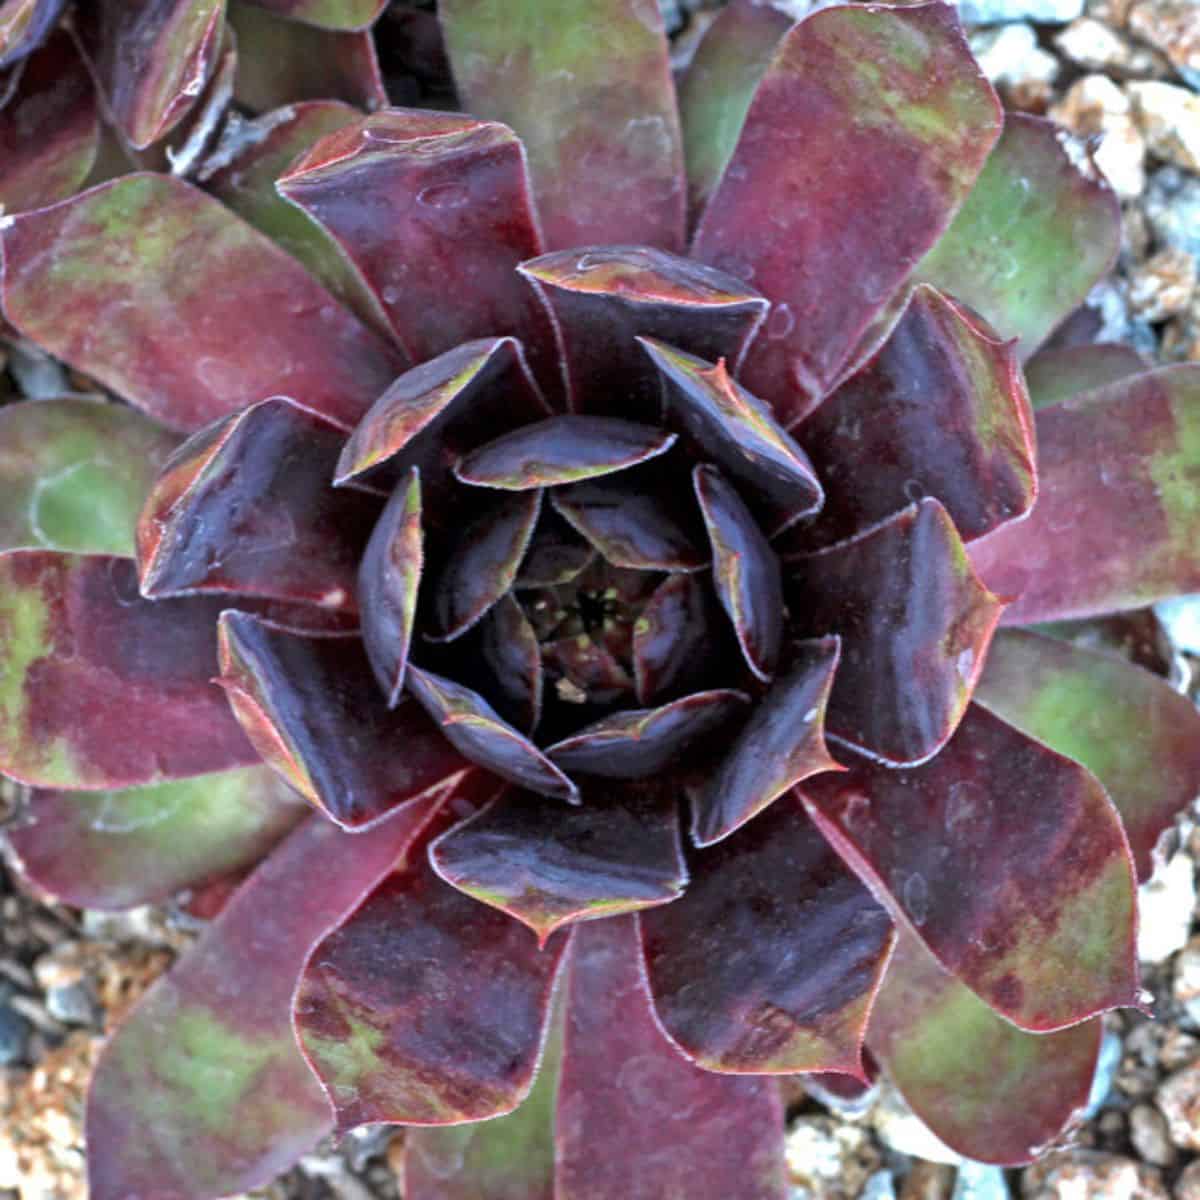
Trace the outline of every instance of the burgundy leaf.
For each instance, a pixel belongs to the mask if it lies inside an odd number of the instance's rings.
[[[843,6],[816,13],[786,34],[752,101],[734,153],[700,223],[693,249],[698,259],[751,282],[777,306],[747,362],[746,381],[751,391],[770,400],[786,426],[827,390],[875,316],[946,227],[969,192],[1001,127],[1000,105],[973,60],[951,5],[924,4],[908,8]]]
[[[142,593],[152,598],[198,591],[233,593],[311,604],[337,611],[356,612],[355,581],[358,560],[377,511],[375,500],[358,492],[333,489],[332,476],[343,438],[338,429],[281,396],[257,403],[194,435],[172,455],[147,499],[138,528],[138,561]]]
[[[685,190],[678,118],[661,13],[647,0],[559,0],[551,20],[539,0],[442,0],[439,9],[454,75],[466,109],[513,127],[527,150],[537,203],[549,249],[618,242],[641,243],[677,252],[683,248]]]
[[[40,551],[15,551],[0,555],[0,770],[32,786],[95,789],[130,787],[256,763],[257,758],[212,680],[217,662],[216,621],[222,604],[214,599],[194,597],[150,603],[139,595],[134,564],[127,559]]]
[[[727,753],[694,798],[692,836],[697,845],[706,846],[725,838],[798,783],[812,775],[841,769],[828,752],[824,736],[824,718],[840,652],[838,638],[796,643],[790,648],[785,668],[759,702]]]
[[[722,361],[714,365],[645,337],[640,342],[665,379],[669,410],[704,451],[765,510],[769,534],[819,509],[824,500],[822,488],[805,453],[774,419],[769,407],[730,378]]]
[[[340,1132],[370,1121],[436,1125],[486,1119],[512,1111],[529,1092],[546,1030],[551,995],[566,940],[559,936],[542,949],[528,929],[495,909],[479,903],[440,880],[429,865],[423,842],[372,892],[350,917],[313,950],[296,991],[294,1019],[301,1046],[331,1100]]]
[[[98,152],[100,130],[94,86],[69,34],[60,31],[23,64],[14,94],[0,110],[0,160],[5,164],[0,183],[0,202],[7,213],[44,206],[73,194],[88,176]]]
[[[519,267],[553,314],[569,396],[574,410],[626,416],[632,419],[658,419],[662,392],[657,374],[635,342],[636,334],[649,335],[713,360],[724,357],[737,364],[767,311],[767,301],[739,281],[696,262],[644,246],[608,246],[553,252]]]
[[[1086,1106],[1099,1054],[1102,1031],[1100,1020],[1091,1020],[1054,1034],[1034,1036],[997,1016],[968,989],[943,970],[918,940],[902,930],[872,1014],[868,1035],[869,1045],[915,1112],[947,1146],[975,1160],[1014,1166],[1030,1162],[1058,1137]]]
[[[542,708],[543,678],[540,647],[535,633],[519,603],[510,594],[501,598],[478,625],[478,654],[482,662],[473,663],[477,676],[487,680],[484,691],[493,697],[493,702],[499,713],[517,728],[532,732],[538,725]],[[466,649],[469,654],[475,648],[467,645]],[[479,676],[481,668],[486,674]]]
[[[386,6],[386,0],[249,0],[256,6],[263,8],[291,21],[311,25],[319,28],[337,30],[364,30],[370,27]]]
[[[193,430],[272,394],[283,394],[348,429],[395,375],[399,365],[393,351],[343,309],[283,251],[208,196],[178,179],[141,173],[115,180],[52,207],[17,216],[2,232],[4,259],[3,303],[5,316],[20,332],[72,366],[92,376],[173,429]]]
[[[464,823],[438,838],[431,848],[431,863],[444,880],[482,903],[499,908],[534,931],[542,944],[558,929],[578,921],[618,915],[677,900],[686,881],[674,796],[608,786],[589,789],[582,807],[549,806],[540,796],[509,791]]]
[[[783,604],[779,562],[741,498],[714,466],[697,466],[693,474],[694,486],[707,528],[713,556],[713,579],[716,593],[734,629],[746,663],[760,680],[769,681],[777,663],[783,628]]]
[[[368,664],[356,637],[300,635],[241,612],[226,611],[220,621],[220,682],[239,721],[266,763],[338,825],[353,831],[372,825],[398,808],[427,796],[470,768],[412,700],[389,709],[375,686]]]
[[[1135,608],[1176,593],[1200,591],[1200,509],[1195,502],[1200,481],[1200,366],[1188,364],[1140,373],[1037,412],[1040,496],[1029,520],[999,530],[971,547],[972,562],[991,589],[1016,598],[1004,615],[1005,623],[1022,624]]]
[[[641,704],[685,694],[699,686],[714,673],[711,669],[724,657],[721,636],[728,624],[716,606],[707,587],[692,575],[679,574],[668,577],[655,591],[643,607],[634,629],[632,651],[637,694]],[[740,656],[740,649],[735,646],[734,653]]]
[[[411,809],[369,833],[352,836],[319,819],[306,821],[241,888],[170,973],[149,990],[102,1053],[93,1078],[87,1113],[89,1195],[96,1200],[126,1200],[135,1195],[197,1200],[249,1190],[266,1183],[310,1150],[330,1129],[329,1106],[298,1050],[289,1017],[292,992],[310,948],[390,870],[430,815],[431,804]]]
[[[516,588],[546,588],[570,582],[580,575],[594,559],[595,553],[591,545],[577,534],[572,526],[567,523],[554,508],[544,506],[525,558],[521,565],[515,584]]]
[[[728,689],[694,693],[657,708],[624,710],[608,716],[547,748],[548,756],[567,771],[610,778],[630,780],[658,777],[689,750],[698,747],[737,722],[750,698],[743,693]]]
[[[813,548],[843,539],[885,518],[924,494],[940,499],[966,542],[1027,514],[1035,499],[1035,475],[1032,413],[1012,344],[1000,342],[972,313],[929,286],[917,287],[898,325],[877,355],[834,393],[795,432],[826,486],[828,502],[815,520],[798,532],[797,542]]]
[[[566,484],[619,472],[665,453],[676,441],[676,436],[654,427],[614,418],[569,415],[553,417],[518,429],[474,450],[457,464],[454,475],[463,482],[481,487],[521,490]]]
[[[422,505],[419,471],[413,467],[398,485],[375,526],[359,566],[358,595],[362,613],[362,639],[370,664],[390,707],[397,705],[403,688],[417,606],[417,598],[423,565]]]
[[[430,602],[436,615],[437,640],[453,640],[477,623],[512,587],[529,544],[541,509],[542,491],[528,491],[490,497],[473,518],[462,526],[448,552],[435,570],[431,571]]]
[[[1164,680],[1121,658],[1098,653],[1028,631],[1001,631],[994,643],[974,697],[1009,723],[1088,768],[1101,780],[1120,815],[1142,882],[1153,873],[1155,847],[1164,832],[1200,792],[1200,713],[1187,697],[1174,691]]]
[[[792,795],[717,847],[688,855],[692,879],[681,900],[641,918],[649,985],[662,1027],[689,1057],[706,1069],[739,1073],[782,1073],[822,1070],[862,1075],[861,1048],[872,1001],[893,943],[892,921],[824,840]]]
[[[794,626],[808,636],[836,633],[842,637],[842,658],[828,707],[829,733],[883,762],[901,766],[925,761],[948,740],[965,711],[1003,604],[976,577],[952,522],[939,501],[927,498],[852,539],[787,563]]]
[[[1034,409],[1046,408],[1070,399],[1079,394],[1140,374],[1148,368],[1141,354],[1130,346],[1119,343],[1099,343],[1088,345],[1039,350],[1025,365],[1024,374]]]
[[[520,262],[541,251],[519,142],[508,128],[462,115],[390,108],[327,136],[290,168],[277,184],[282,195],[323,226],[340,245],[376,293],[396,335],[413,361],[420,362],[476,337],[513,334],[523,338],[531,351],[543,349],[549,337],[545,315],[515,270]]]
[[[1009,1021],[1036,1033],[1063,1028],[1112,1007],[1138,1002],[1138,981],[1134,947],[1136,897],[1132,863],[1118,815],[1094,775],[973,705],[953,737],[931,762],[901,772],[858,758],[847,772],[806,781],[802,789],[814,820],[839,852],[895,916],[925,943],[942,965]]]
[[[436,722],[441,725],[444,736],[466,757],[505,779],[544,795],[579,803],[578,788],[531,741],[501,719],[492,707],[477,693],[466,687],[410,664],[406,684],[409,691]]]
[[[774,1080],[722,1076],[694,1067],[665,1039],[656,1022],[638,962],[640,940],[633,916],[587,923],[574,931],[569,975],[567,1024],[557,1116],[557,1200],[611,1200],[615,1197],[689,1196],[689,1200],[782,1200],[786,1194],[782,1153],[782,1110]]]

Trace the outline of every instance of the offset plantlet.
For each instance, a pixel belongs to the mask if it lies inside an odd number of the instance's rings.
[[[87,1110],[93,1200],[210,1200],[263,1185],[335,1129],[404,1123],[408,1200],[625,1200],[632,1195],[784,1200],[781,1074],[884,1072],[944,1142],[974,1160],[1022,1164],[1061,1135],[1087,1096],[1105,1010],[1139,1003],[1135,900],[1163,832],[1200,789],[1200,714],[1142,668],[1014,625],[1127,609],[1200,586],[1200,367],[1152,370],[1113,346],[1044,345],[1111,263],[1119,237],[1117,202],[1082,150],[1043,120],[1004,116],[946,2],[829,7],[796,24],[751,0],[733,0],[707,33],[677,97],[657,5],[642,0],[509,1],[441,0],[437,15],[360,0],[204,0],[75,6],[76,38],[55,30],[63,3],[0,2],[0,61],[26,63],[0,111],[4,325],[107,392],[13,403],[0,414],[0,772],[30,788],[26,820],[8,836],[28,880],[70,903],[116,908],[242,879],[202,937],[131,1013],[99,1061]],[[447,91],[449,64],[464,112],[384,106],[376,49]]]

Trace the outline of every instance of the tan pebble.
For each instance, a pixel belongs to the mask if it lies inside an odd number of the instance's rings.
[[[1052,106],[1049,116],[1083,137],[1099,137],[1099,144],[1094,153],[1096,163],[1120,197],[1131,198],[1140,195],[1145,185],[1144,161],[1145,142],[1133,118],[1131,102],[1116,84],[1104,75],[1090,74],[1075,82],[1058,105]]]
[[[1134,119],[1150,153],[1192,172],[1200,172],[1200,96],[1181,86],[1157,81],[1128,83],[1126,90],[1132,104]]]
[[[1121,1156],[1093,1151],[1060,1151],[1049,1154],[1026,1170],[1022,1182],[1022,1190],[1025,1200],[1166,1200],[1168,1194],[1158,1170]]]
[[[1195,0],[1135,0],[1127,15],[1128,28],[1134,35],[1160,50],[1175,67],[1185,70],[1200,71],[1200,7]]]
[[[1197,262],[1186,250],[1168,247],[1140,264],[1131,274],[1129,296],[1131,308],[1135,314],[1150,322],[1158,322],[1187,311],[1197,286]]]
[[[1178,1156],[1176,1149],[1172,1144],[1168,1132],[1166,1120],[1158,1110],[1147,1104],[1138,1104],[1129,1113],[1129,1132],[1131,1141],[1141,1158],[1152,1165],[1164,1167],[1171,1166]]]
[[[1176,1181],[1173,1190],[1174,1200],[1200,1200],[1200,1160],[1194,1160],[1185,1167]]]
[[[1187,1150],[1200,1150],[1200,1063],[1183,1068],[1169,1076],[1157,1090],[1155,1102],[1167,1122],[1170,1139],[1175,1146]]]
[[[953,1193],[955,1178],[955,1168],[945,1164],[934,1163],[917,1160],[904,1180],[897,1200],[947,1200]]]

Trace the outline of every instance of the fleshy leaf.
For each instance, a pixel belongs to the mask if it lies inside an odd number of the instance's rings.
[[[199,174],[206,188],[243,219],[290,253],[333,295],[372,328],[390,337],[390,327],[374,294],[331,237],[304,212],[282,199],[275,190],[275,181],[291,163],[324,135],[360,120],[362,114],[348,104],[335,100],[321,100],[292,104],[239,127],[234,149],[217,149]]]
[[[487,498],[486,504],[462,526],[444,558],[430,574],[430,602],[436,614],[436,639],[449,641],[457,638],[482,618],[512,587],[527,549],[541,509],[542,492],[528,491]]]
[[[89,1194],[95,1200],[125,1200],[136,1195],[198,1200],[241,1192],[265,1183],[290,1166],[330,1130],[330,1111],[320,1088],[297,1049],[289,1016],[292,993],[310,948],[391,868],[429,817],[430,805],[412,809],[369,833],[352,836],[317,818],[305,822],[242,887],[181,961],[145,995],[101,1055],[92,1084],[87,1115]]]
[[[621,471],[663,454],[677,441],[676,436],[654,427],[615,418],[564,415],[553,417],[515,430],[474,450],[457,463],[455,474],[460,481],[476,486],[517,491],[573,483]]]
[[[281,18],[247,0],[228,0],[228,21],[238,40],[241,66],[235,88],[236,101],[255,112],[264,112],[300,101],[339,100],[362,109],[374,109],[388,103],[373,40],[369,33],[332,31]]]
[[[945,507],[965,542],[1026,514],[1034,502],[1036,486],[1032,415],[1012,344],[1002,343],[972,313],[929,286],[917,287],[901,319],[879,353],[825,401],[795,431],[825,485],[828,502],[814,521],[798,532],[804,546],[818,547],[847,537],[891,515],[924,494],[937,498]]]
[[[272,394],[283,394],[348,429],[399,370],[393,351],[349,314],[288,255],[213,199],[178,179],[141,173],[105,184],[55,206],[18,216],[3,229],[3,314],[18,330],[61,359],[95,378],[170,427],[190,431]]]
[[[549,249],[608,243],[638,243],[678,252],[683,248],[685,193],[680,129],[661,14],[653,0],[556,0],[549,10],[541,0],[443,0],[439,9],[454,75],[466,109],[514,128],[527,150],[537,204]]]
[[[219,55],[225,0],[93,0],[78,10],[83,45],[93,60],[97,80],[107,99],[107,107],[118,128],[135,148],[142,149],[161,139],[185,116],[199,97]]]
[[[235,714],[265,762],[335,823],[351,831],[373,825],[397,808],[421,799],[470,768],[412,700],[389,710],[378,690],[357,637],[313,635],[286,630],[245,613],[226,611],[220,621],[220,680]]]
[[[714,365],[649,338],[638,339],[664,378],[669,410],[704,451],[755,499],[760,510],[765,510],[767,532],[773,534],[784,526],[819,509],[824,500],[822,487],[805,453],[775,420],[769,406],[740,386],[729,375],[722,361]]]
[[[740,496],[715,467],[702,465],[694,468],[694,487],[708,532],[713,558],[713,581],[717,596],[731,623],[748,666],[759,679],[769,682],[779,654],[784,618],[779,562]]]
[[[501,598],[478,626],[478,653],[482,662],[474,668],[491,674],[485,689],[502,716],[518,728],[532,732],[539,722],[542,707],[543,679],[540,647],[535,633],[519,603],[510,594]]]
[[[546,1031],[551,994],[566,941],[562,935],[541,949],[531,931],[496,909],[482,905],[441,880],[430,867],[423,843],[365,899],[351,917],[313,950],[296,991],[294,1021],[302,1049],[326,1090],[341,1131],[369,1122],[439,1125],[486,1119],[512,1111],[528,1095]]]
[[[1004,338],[1018,338],[1020,356],[1027,359],[1111,268],[1120,245],[1120,211],[1117,197],[1091,160],[1085,145],[1051,122],[1021,113],[1008,114],[1004,129],[971,194],[944,237],[919,264],[915,273],[983,314]]]
[[[358,595],[362,613],[362,639],[371,667],[390,707],[396,706],[402,693],[416,613],[418,592],[423,566],[422,503],[419,470],[413,467],[402,479],[377,522],[359,566]]]
[[[553,313],[570,400],[575,411],[627,416],[633,419],[657,419],[661,403],[661,389],[657,374],[637,345],[635,335],[650,335],[712,361],[725,357],[737,364],[763,319],[768,302],[743,283],[696,262],[644,246],[605,246],[554,252],[521,265],[520,269]]]
[[[557,1200],[610,1200],[614,1197],[687,1196],[691,1200],[782,1200],[786,1194],[782,1153],[782,1110],[774,1080],[721,1076],[692,1065],[665,1039],[656,1022],[638,961],[640,950],[635,916],[586,923],[574,931],[568,986],[568,1011],[557,1119]]]
[[[1037,412],[1040,497],[1027,521],[1000,529],[969,548],[976,569],[991,589],[1016,598],[1003,617],[1008,625],[1086,616],[1137,607],[1174,594],[1200,591],[1200,365],[1185,365],[1144,372]]]
[[[325,137],[278,180],[279,194],[306,213],[332,236],[374,291],[398,339],[414,362],[424,361],[473,338],[516,334],[533,351],[550,339],[544,312],[516,272],[517,264],[541,250],[519,141],[508,128],[464,115],[390,108]]]
[[[1200,715],[1192,703],[1150,672],[1116,657],[1090,651],[1061,640],[1026,631],[1001,631],[994,643],[974,697],[1012,725],[1088,768],[1101,780],[1120,815],[1142,882],[1153,873],[1153,851],[1162,834],[1200,792]]]
[[[741,1073],[784,1073],[820,1070],[862,1075],[861,1048],[872,1001],[893,942],[892,921],[824,840],[792,795],[717,847],[689,854],[692,879],[681,900],[641,918],[649,985],[660,1022],[683,1052],[705,1069]]]
[[[852,539],[787,563],[788,581],[794,626],[808,636],[836,633],[842,637],[842,656],[829,704],[827,727],[831,734],[883,762],[899,765],[919,763],[934,755],[952,734],[969,701],[1003,604],[976,577],[952,521],[938,500],[925,499]]]
[[[133,556],[136,524],[144,497],[179,440],[131,408],[85,399],[65,398],[9,404],[0,409],[0,549],[36,548]]]
[[[691,694],[654,709],[627,709],[605,717],[547,748],[547,755],[565,770],[609,778],[630,780],[658,777],[688,750],[735,725],[750,697],[729,688]]]
[[[709,564],[705,532],[685,477],[677,481],[659,461],[641,468],[556,489],[550,495],[555,510],[613,566],[644,570],[695,571]]]
[[[1118,816],[1098,780],[1082,767],[1029,738],[979,706],[971,706],[955,734],[931,762],[900,772],[858,758],[846,773],[809,779],[802,787],[811,815],[847,863],[864,879],[897,920],[911,929],[952,973],[1004,1017],[1023,1028],[1042,1033],[1074,1024],[1108,1008],[1137,1003],[1138,981],[1134,947],[1136,897],[1132,862]]]
[[[527,369],[519,344],[513,338],[488,338],[463,344],[400,375],[370,408],[345,445],[337,469],[337,484],[372,479],[389,468],[397,477],[415,466],[420,468],[424,494],[443,489],[452,478],[446,452],[466,450],[527,420],[532,421],[546,415],[547,410]]]
[[[544,795],[579,803],[578,788],[530,740],[506,723],[482,697],[468,688],[410,664],[406,684],[408,690],[442,728],[442,733],[463,755],[503,778]]]
[[[522,564],[515,584],[516,588],[535,588],[550,587],[569,582],[582,573],[595,557],[594,549],[551,507],[544,506],[525,558]]]
[[[753,96],[792,19],[779,9],[755,0],[732,0],[708,27],[679,86],[679,101],[689,189],[689,206],[693,219],[698,217],[719,182],[734,151]]]
[[[681,847],[674,796],[622,789],[608,785],[588,789],[585,804],[574,808],[550,807],[540,796],[510,791],[464,823],[442,835],[431,847],[431,862],[442,878],[474,899],[500,909],[532,929],[543,944],[554,931],[579,920],[606,918],[677,900],[687,879]]]
[[[725,838],[801,781],[817,773],[840,769],[827,750],[824,735],[824,717],[840,653],[838,638],[796,643],[790,648],[786,667],[758,703],[733,744],[694,798],[692,835],[697,845],[706,846]]]
[[[386,5],[386,0],[250,0],[253,4],[293,21],[333,30],[366,30],[375,20]]]
[[[645,604],[635,625],[632,644],[633,662],[638,700],[643,704],[684,694],[702,685],[712,672],[711,667],[721,659],[721,634],[728,623],[717,609],[709,589],[691,575],[675,574],[661,583]],[[734,654],[740,654],[740,649],[734,644]]]
[[[71,905],[90,908],[120,909],[166,899],[183,888],[200,886],[228,873],[253,866],[308,812],[297,796],[265,767],[252,767],[128,790],[90,793],[37,790],[29,802],[29,823],[8,829],[8,838],[24,875],[40,889]]]
[[[28,55],[41,44],[58,20],[66,0],[0,0],[0,69],[6,68]]]
[[[359,492],[333,489],[332,478],[342,442],[340,430],[281,396],[253,405],[194,435],[175,452],[147,499],[138,528],[138,561],[142,594],[153,598],[195,591],[234,593],[311,604],[337,611],[357,611],[355,584],[358,560],[377,511],[375,500]]]
[[[976,1161],[1018,1165],[1033,1161],[1086,1105],[1103,1033],[1098,1019],[1050,1035],[1032,1036],[998,1017],[967,988],[944,971],[916,938],[902,931],[877,1000],[868,1031],[869,1045],[915,1112],[945,1145]]]
[[[694,246],[695,257],[754,285],[777,306],[747,360],[745,382],[752,392],[771,401],[787,426],[830,387],[872,321],[946,227],[969,192],[1000,128],[999,102],[975,65],[951,5],[931,3],[902,8],[845,6],[817,12],[786,34],[752,101],[733,155],[700,223]]]
[[[100,129],[94,87],[69,35],[61,31],[25,62],[14,94],[0,110],[0,159],[5,163],[0,183],[0,204],[7,213],[44,206],[70,195],[84,182],[95,160],[99,144]]]
[[[76,789],[121,789],[256,763],[257,757],[211,679],[217,662],[216,631],[220,602],[198,596],[150,603],[139,595],[134,564],[127,559],[38,551],[15,551],[0,555],[0,771],[36,787]]]
[[[1148,368],[1141,355],[1130,346],[1119,343],[1099,343],[1088,345],[1041,350],[1025,364],[1024,374],[1034,409],[1046,408],[1088,391],[1140,374]]]

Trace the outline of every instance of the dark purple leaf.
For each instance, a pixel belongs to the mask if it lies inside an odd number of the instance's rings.
[[[1090,345],[1049,348],[1038,351],[1025,365],[1024,372],[1033,408],[1038,409],[1049,407],[1088,391],[1140,374],[1148,368],[1140,353],[1128,345],[1117,343],[1099,343]]]
[[[40,45],[56,24],[65,4],[65,0],[6,0],[0,7],[0,69],[7,68],[28,55]]]
[[[655,591],[645,604],[635,625],[632,645],[633,663],[638,701],[643,704],[688,693],[715,673],[710,669],[724,658],[722,636],[729,624],[719,611],[708,587],[694,576],[680,574],[668,577]],[[740,649],[734,644],[734,653],[740,657]],[[729,641],[734,641],[731,631]]]
[[[543,676],[540,649],[536,634],[518,602],[510,595],[503,596],[477,626],[477,651],[468,638],[464,649],[466,653],[476,652],[481,660],[473,663],[477,678],[487,680],[482,690],[490,696],[498,712],[517,728],[532,732],[538,725],[542,708]]]
[[[578,535],[573,528],[551,507],[544,506],[525,558],[520,568],[515,584],[516,588],[546,588],[570,582],[582,573],[594,559],[595,553],[591,545]]]

